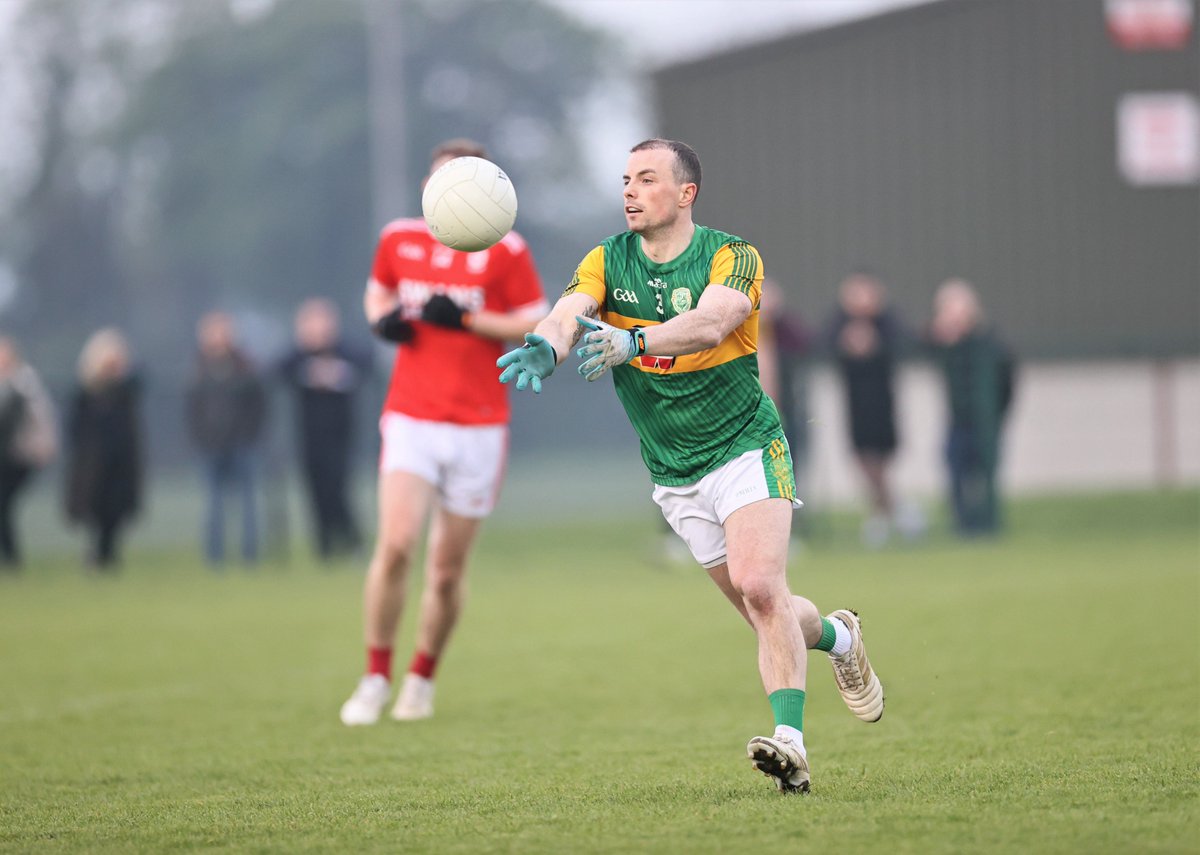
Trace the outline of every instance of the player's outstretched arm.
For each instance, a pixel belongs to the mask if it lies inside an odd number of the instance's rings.
[[[519,391],[531,386],[535,393],[540,393],[542,381],[551,374],[583,332],[576,318],[577,314],[592,318],[598,312],[599,304],[590,296],[576,292],[561,297],[550,312],[525,338],[525,344],[501,356],[496,365],[503,370],[499,378],[502,383],[514,382]]]
[[[694,309],[683,313],[664,323],[645,329],[646,354],[663,356],[679,356],[698,352],[717,346],[750,315],[752,308],[751,300],[747,295],[731,287],[714,283],[704,289]]]
[[[744,321],[751,311],[750,299],[744,294],[726,286],[713,284],[706,288],[695,308],[661,324],[643,328],[624,329],[583,317],[576,319],[587,330],[577,354],[582,361],[578,370],[589,382],[598,379],[614,366],[627,363],[642,355],[663,356],[677,356],[699,352],[716,346]]]

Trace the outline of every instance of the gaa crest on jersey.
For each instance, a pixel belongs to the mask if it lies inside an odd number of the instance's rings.
[[[676,314],[681,314],[691,309],[693,300],[691,291],[686,288],[678,288],[671,292],[671,304],[672,308]]]

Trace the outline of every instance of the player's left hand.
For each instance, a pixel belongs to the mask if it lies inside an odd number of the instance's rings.
[[[576,320],[587,330],[582,339],[583,345],[575,352],[583,361],[576,370],[589,381],[595,381],[605,374],[613,366],[629,363],[645,350],[644,339],[639,340],[641,330],[624,330],[601,321],[577,315]]]
[[[436,294],[431,296],[422,309],[421,320],[435,325],[453,329],[463,329],[467,326],[464,317],[468,314],[449,297],[443,294]]]
[[[522,390],[530,386],[535,394],[540,393],[543,380],[552,374],[557,364],[557,355],[555,350],[543,336],[533,333],[526,333],[524,345],[506,353],[497,360],[497,367],[504,369],[499,378],[500,383],[508,383],[515,380],[516,390]]]

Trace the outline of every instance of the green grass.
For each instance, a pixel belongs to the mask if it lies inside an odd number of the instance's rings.
[[[214,576],[179,548],[136,552],[119,579],[86,577],[66,558],[27,569],[20,579],[0,579],[0,851],[550,852],[1196,852],[1200,801],[1200,494],[1178,492],[1027,501],[1014,505],[1009,538],[966,544],[944,539],[870,554],[841,541],[795,552],[791,585],[827,610],[848,604],[862,611],[872,658],[888,689],[888,713],[878,725],[864,725],[844,710],[822,655],[812,655],[806,727],[814,790],[808,797],[783,797],[743,759],[745,740],[772,727],[757,679],[752,635],[699,571],[656,561],[659,531],[649,513],[587,525],[531,523],[503,514],[487,529],[473,570],[471,602],[439,681],[438,716],[424,723],[346,730],[335,716],[361,665],[358,568],[324,570],[300,561]],[[412,621],[407,619],[398,658],[406,659]]]

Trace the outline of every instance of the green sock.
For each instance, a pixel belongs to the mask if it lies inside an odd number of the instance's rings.
[[[836,639],[836,630],[828,618],[821,617],[822,632],[821,637],[814,648],[819,651],[828,652],[833,649]]]
[[[798,731],[803,731],[803,713],[805,697],[805,691],[797,689],[786,688],[774,691],[768,696],[775,718],[776,725],[784,725],[794,728]]]

